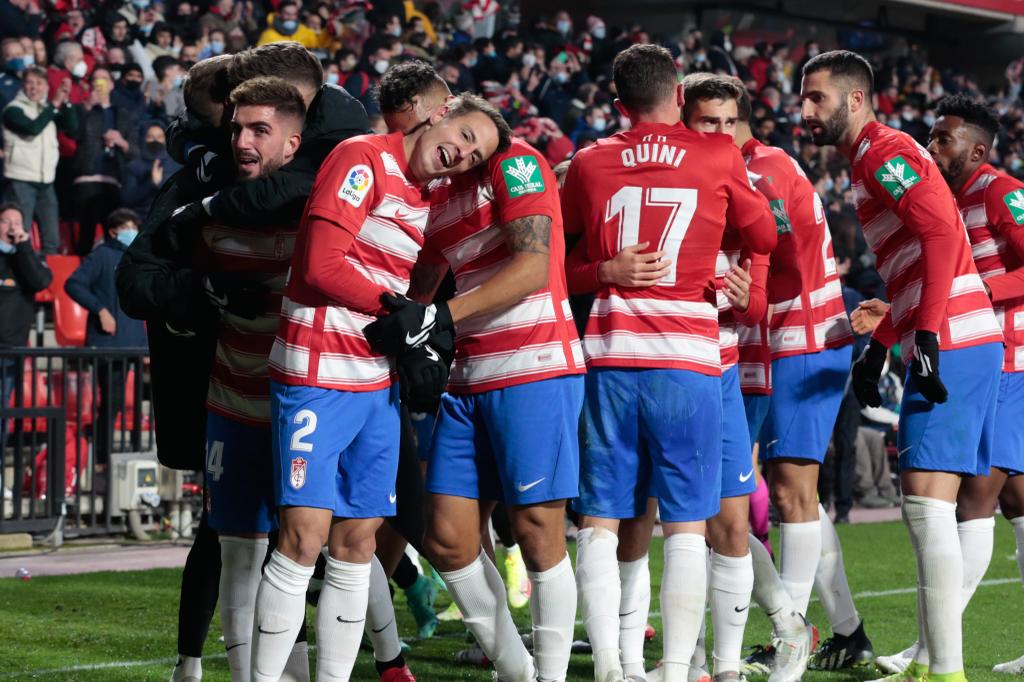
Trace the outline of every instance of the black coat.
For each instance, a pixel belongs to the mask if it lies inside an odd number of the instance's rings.
[[[26,240],[16,245],[14,254],[0,254],[0,347],[17,347],[26,345],[34,317],[34,298],[36,293],[48,287],[52,280],[52,274],[42,258],[33,251],[30,241]]]
[[[77,149],[74,157],[73,170],[76,177],[95,174],[95,159],[104,152],[103,135],[106,131],[103,109],[97,105],[84,111],[81,115]],[[136,112],[129,109],[123,109],[112,104],[115,116],[115,129],[119,131],[130,147],[127,152],[115,146],[111,151],[117,169],[115,177],[120,178],[127,162],[139,155],[140,136],[139,132],[140,120]]]

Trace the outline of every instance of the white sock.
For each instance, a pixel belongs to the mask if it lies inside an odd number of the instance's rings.
[[[650,609],[651,591],[649,561],[647,555],[635,561],[618,563],[621,592],[619,607],[619,644],[621,665],[625,676],[636,675],[643,676],[645,672],[644,647],[647,621]]]
[[[218,598],[226,652],[232,682],[250,682],[251,645],[256,596],[261,578],[262,565],[266,557],[268,538],[247,538],[221,535],[220,539],[221,559],[221,569]]]
[[[938,674],[963,671],[962,647],[961,594],[963,582],[963,566],[955,516],[956,504],[936,499],[906,494],[903,499],[903,518],[908,526],[918,565],[918,599],[923,604],[924,630],[919,636],[925,644],[930,657],[929,672]]]
[[[401,654],[401,644],[397,630],[394,607],[387,576],[375,554],[371,560],[371,567],[365,628],[365,632],[372,645],[375,661],[391,662]]]
[[[711,558],[710,586],[711,590],[711,613],[714,636],[713,655],[713,674],[740,671],[742,645],[749,609],[754,579],[752,560],[749,553],[742,557],[723,556],[713,552]]]
[[[253,635],[251,670],[251,679],[255,682],[278,682],[294,644],[305,613],[305,593],[315,566],[302,566],[275,550],[266,565],[257,595],[254,621],[256,626]]]
[[[579,531],[577,535],[577,565],[576,578],[579,604],[584,625],[592,648],[596,679],[603,679],[621,665],[619,648],[620,628],[619,612],[622,596],[618,561],[616,556],[618,537],[607,529],[590,527]]]
[[[345,681],[349,680],[363,634],[366,618],[371,570],[371,563],[348,563],[328,557],[323,584],[316,612],[317,651],[316,680],[324,682]]]
[[[280,682],[310,682],[308,643],[304,641],[294,644],[281,678]]]
[[[661,591],[661,606],[664,632],[663,637],[664,646],[663,659],[665,680],[685,679],[696,644],[704,613],[707,588],[706,548],[704,536],[692,533],[675,533],[664,540],[664,553],[665,557]]]
[[[201,657],[183,656],[179,654],[175,667],[172,672],[170,682],[179,682],[186,677],[194,677],[200,679],[202,678],[202,672]]]
[[[1016,540],[1016,558],[1023,582],[1024,580],[1024,516],[1020,516],[1011,520],[1010,522],[1014,529]]]
[[[960,544],[963,566],[963,581],[961,593],[961,613],[966,609],[972,597],[988,568],[993,553],[995,521],[994,517],[989,517],[957,523],[957,532]]]
[[[534,650],[534,659],[538,680],[549,681],[564,681],[567,674],[575,625],[577,601],[576,586],[570,558],[567,553],[563,560],[550,569],[541,572],[527,571],[533,587],[530,602]]]
[[[533,664],[513,621],[507,603],[506,587],[495,566],[482,551],[477,559],[467,566],[458,570],[440,573],[453,599],[463,615],[464,622],[486,655],[492,662],[500,680],[511,682],[530,681],[533,676]]]
[[[690,669],[694,668],[707,669],[706,640],[706,629],[707,617],[701,619],[700,627],[695,648],[690,663]],[[710,577],[707,579],[710,581]]]
[[[798,613],[806,615],[808,605],[821,552],[822,540],[820,519],[808,522],[781,524],[780,541],[781,567],[780,576],[783,584],[792,598],[794,608]]]
[[[752,597],[770,619],[777,634],[792,635],[799,633],[804,626],[793,605],[793,601],[781,580],[770,555],[762,543],[753,534],[748,534],[748,545],[752,559],[754,578]]]
[[[854,604],[845,569],[841,545],[833,523],[824,508],[819,503],[819,516],[822,540],[820,558],[815,575],[815,587],[834,634],[848,636],[856,630],[861,620]]]

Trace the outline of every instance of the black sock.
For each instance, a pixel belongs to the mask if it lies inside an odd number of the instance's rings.
[[[395,659],[385,662],[375,661],[375,665],[378,675],[383,673],[386,670],[393,668],[403,668],[406,664],[403,655],[399,654]]]
[[[182,573],[178,620],[178,653],[184,656],[201,657],[203,648],[217,604],[221,566],[220,547],[217,533],[206,524],[205,514],[201,521]]]
[[[407,590],[413,586],[419,576],[418,572],[408,555],[403,554],[400,561],[393,574],[392,579],[399,588],[403,590]]]

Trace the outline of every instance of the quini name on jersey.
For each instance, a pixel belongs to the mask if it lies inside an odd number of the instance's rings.
[[[631,148],[624,149],[621,153],[622,165],[628,168],[632,168],[642,163],[655,163],[679,167],[686,152],[686,148],[681,148],[671,145],[646,141]]]

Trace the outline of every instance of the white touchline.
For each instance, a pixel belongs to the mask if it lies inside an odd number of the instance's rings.
[[[0,679],[10,679],[18,677],[61,674],[82,671],[162,665],[173,665],[178,660],[175,656],[157,659],[128,661],[116,661],[93,664],[85,664],[54,669],[46,669],[5,673],[0,673]],[[865,591],[853,595],[853,599],[864,599],[917,593],[917,587],[876,591]],[[1011,578],[984,580],[980,583],[979,587],[997,586],[1020,582],[1021,578]],[[226,653],[220,652],[212,654],[204,655],[202,660],[213,660],[226,658]],[[660,611],[653,611],[649,613],[649,618],[660,618]],[[313,653],[316,649],[316,645],[311,645],[307,648]],[[575,625],[583,625],[583,620],[577,620]],[[446,638],[446,635],[434,635],[438,638]],[[756,604],[752,603],[750,608],[757,608]],[[459,632],[458,637],[464,636]],[[817,601],[816,597],[811,601]]]

